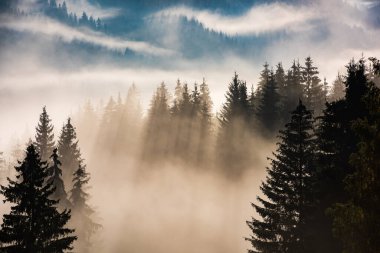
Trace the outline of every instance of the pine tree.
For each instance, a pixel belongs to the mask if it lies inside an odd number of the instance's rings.
[[[309,245],[310,240],[308,230],[309,216],[309,212],[313,204],[312,192],[313,178],[315,167],[313,160],[315,152],[312,114],[300,101],[295,111],[292,112],[290,122],[286,124],[285,129],[280,131],[278,147],[277,151],[274,155],[275,159],[271,159],[271,166],[267,169],[268,175],[265,181],[260,188],[266,198],[256,197],[260,205],[251,204],[262,219],[254,218],[247,223],[253,234],[248,240],[252,243],[253,249],[249,252],[275,253],[273,252],[290,253],[303,253],[310,252]]]
[[[351,85],[360,86],[355,88],[355,92],[362,91],[362,101],[364,111],[360,112],[361,116],[351,121],[351,129],[354,135],[349,139],[356,142],[356,150],[349,157],[348,164],[351,168],[345,173],[344,184],[344,188],[347,198],[342,198],[336,203],[329,209],[329,213],[333,218],[333,233],[339,239],[342,244],[343,252],[348,253],[380,252],[380,220],[379,216],[380,208],[380,176],[379,171],[380,137],[379,133],[380,121],[380,89],[376,87],[370,81],[365,86],[364,69],[364,61],[362,60],[355,64],[351,62],[348,68],[349,75],[347,79],[350,83],[347,82],[347,92],[350,93]],[[346,97],[347,102],[350,103],[350,99],[358,101],[352,97]],[[366,76],[368,79],[368,72]]]
[[[349,175],[345,178],[345,189],[348,194],[348,201],[341,203],[336,203],[329,211],[333,218],[333,233],[342,243],[344,253],[357,253],[380,252],[380,220],[379,216],[380,208],[380,175],[379,170],[380,164],[379,160],[380,150],[380,136],[379,132],[380,126],[380,89],[372,87],[371,91],[365,98],[365,102],[369,110],[369,114],[365,118],[358,119],[353,122],[353,131],[358,136],[357,151],[351,155],[349,162],[353,169],[353,173]]]
[[[37,151],[40,155],[42,161],[48,161],[49,158],[53,151],[55,145],[54,140],[54,132],[53,134],[54,128],[52,124],[51,125],[51,120],[48,115],[46,111],[46,107],[43,107],[43,112],[41,113],[38,125],[36,128],[36,132],[34,145],[35,145]]]
[[[5,201],[14,204],[11,208],[10,213],[3,216],[3,221],[2,228],[0,232],[1,252],[27,253],[36,252],[62,252],[72,249],[71,245],[77,237],[71,234],[75,231],[64,227],[70,218],[70,211],[58,212],[55,206],[58,202],[49,198],[54,192],[54,187],[50,184],[44,184],[48,177],[45,163],[41,161],[35,147],[31,145],[27,148],[26,157],[20,165],[15,167],[18,174],[16,182],[8,179],[9,185],[5,187],[1,185],[1,192],[5,197]]]
[[[179,79],[178,78],[176,85],[174,95],[173,106],[171,108],[171,114],[175,116],[176,115],[179,113],[179,104],[181,103],[183,92],[183,87]]]
[[[73,215],[72,221],[76,226],[76,233],[78,237],[77,245],[75,245],[78,252],[84,252],[82,253],[90,252],[91,242],[91,238],[97,230],[101,228],[101,225],[93,221],[91,216],[94,214],[94,210],[87,204],[88,198],[89,200],[89,195],[86,191],[87,184],[89,183],[90,177],[89,173],[86,170],[86,165],[79,164],[78,168],[73,174],[73,187],[71,191],[70,199],[74,208],[72,209]]]
[[[286,76],[282,63],[278,63],[276,66],[275,76],[275,81],[276,83],[278,88],[279,100],[278,107],[280,116],[279,121],[280,125],[284,125],[286,122],[283,121],[284,117],[280,115],[287,115],[290,113],[284,109],[285,107],[286,102],[287,90]]]
[[[116,150],[117,152],[119,148],[123,155],[135,155],[137,151],[135,147],[141,142],[140,137],[141,132],[142,116],[142,110],[141,105],[139,99],[139,93],[134,83],[132,86],[128,90],[123,106],[119,129],[118,130],[117,140],[115,140],[119,142],[119,146]]]
[[[67,195],[62,177],[62,171],[60,167],[62,165],[58,157],[57,149],[55,148],[52,155],[51,156],[52,162],[51,166],[47,168],[48,175],[49,177],[47,180],[47,184],[50,184],[56,189],[50,197],[51,199],[59,201],[59,207],[61,207],[61,209],[67,209],[71,208],[71,203],[67,200]]]
[[[262,94],[260,102],[257,109],[257,118],[261,125],[262,131],[266,134],[272,135],[276,131],[279,126],[279,114],[280,110],[279,107],[279,103],[280,97],[278,93],[278,89],[277,85],[273,71],[270,71],[268,78],[266,82],[262,88]]]
[[[322,111],[326,100],[326,93],[325,95],[323,84],[318,76],[319,72],[317,67],[314,66],[311,57],[307,57],[305,61],[305,67],[302,67],[302,75],[305,92],[304,93],[306,101],[306,106],[312,110],[313,110],[315,115],[319,115]]]
[[[103,151],[100,153],[105,153],[104,150],[113,153],[114,151],[114,145],[117,138],[116,133],[117,133],[121,118],[119,112],[121,108],[121,101],[119,96],[119,102],[115,102],[114,98],[111,96],[108,101],[108,102],[104,108],[104,110],[99,127],[98,147],[100,147]],[[99,153],[102,150],[98,150]]]
[[[229,176],[239,177],[244,170],[248,168],[249,160],[249,147],[252,130],[252,115],[253,115],[247,93],[246,83],[238,79],[236,72],[229,86],[226,95],[226,101],[223,106],[219,117],[220,127],[217,139],[217,161],[221,169]]]
[[[346,93],[344,98],[327,104],[323,114],[320,119],[317,131],[318,149],[318,164],[317,179],[318,205],[313,212],[316,217],[317,222],[313,225],[315,233],[319,235],[315,240],[315,248],[317,252],[337,253],[342,251],[342,244],[334,238],[332,233],[333,229],[333,216],[326,216],[326,210],[331,207],[336,203],[345,203],[348,199],[348,195],[345,189],[344,181],[346,177],[354,172],[354,168],[349,162],[351,154],[357,152],[358,137],[353,131],[352,127],[353,121],[368,116],[368,110],[363,100],[369,90],[369,85],[366,76],[365,63],[363,59],[358,62],[351,61],[347,67],[347,75],[345,83],[346,87]]]
[[[168,133],[168,128],[169,130],[171,125],[170,122],[169,95],[168,91],[165,84],[161,83],[152,98],[150,107],[148,113],[147,122],[145,131],[144,136],[144,144],[142,148],[143,156],[144,161],[156,161],[164,158],[168,154],[170,145],[172,142],[170,137],[172,137],[172,133]]]
[[[188,88],[188,85],[185,83],[183,86],[182,98],[181,99],[178,106],[179,109],[178,114],[174,119],[178,125],[178,131],[176,132],[174,137],[176,140],[174,148],[174,155],[178,158],[186,162],[188,161],[189,147],[189,142],[191,133],[192,109],[193,106],[191,102],[191,95]]]
[[[312,100],[313,98],[313,83],[317,83],[321,82],[317,75],[319,74],[318,68],[314,66],[311,57],[307,57],[305,60],[305,66],[301,67],[302,71],[302,80],[304,84],[305,104],[307,106],[312,109],[314,109]]]
[[[275,76],[274,74],[275,81],[278,87],[278,92],[281,98],[283,98],[286,94],[286,80],[284,68],[283,69],[282,63],[278,63],[276,66]]]
[[[79,149],[78,142],[76,135],[75,127],[71,124],[71,120],[72,119],[68,118],[67,123],[63,126],[58,143],[58,148],[57,146],[59,158],[62,163],[62,170],[64,183],[70,188],[71,184],[72,175],[78,166],[81,161],[81,154]]]
[[[197,156],[199,164],[205,163],[209,159],[211,151],[212,121],[212,106],[213,104],[210,96],[210,92],[207,84],[204,78],[200,88],[200,92],[199,97],[200,101],[200,114],[199,116],[200,126],[199,141],[200,139],[198,150],[198,154]]]
[[[256,97],[259,101],[261,98],[262,94],[265,84],[266,86],[267,81],[269,78],[270,72],[269,65],[266,61],[264,65],[263,64],[264,69],[261,71],[260,76],[260,80],[258,84],[257,83],[256,93]]]
[[[345,97],[345,89],[343,77],[338,73],[337,77],[336,78],[333,83],[330,95],[329,96],[329,101],[331,102],[339,100]]]
[[[294,60],[292,65],[290,69],[287,71],[286,80],[286,93],[283,98],[283,112],[282,114],[284,118],[283,121],[288,123],[289,119],[289,113],[296,107],[299,100],[304,100],[304,89],[302,83],[302,76],[301,67],[299,63]]]

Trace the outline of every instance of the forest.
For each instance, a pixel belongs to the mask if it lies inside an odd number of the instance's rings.
[[[6,161],[0,155],[1,177],[1,193],[10,210],[3,215],[0,233],[0,252],[100,252],[98,234],[107,229],[90,201],[90,185],[95,189],[87,161],[93,166],[98,165],[107,173],[107,180],[116,181],[118,176],[115,168],[135,167],[135,174],[129,175],[141,183],[153,174],[164,177],[166,168],[184,173],[196,173],[203,177],[222,178],[235,187],[244,180],[255,182],[255,165],[267,166],[257,194],[248,192],[252,203],[251,218],[245,216],[248,233],[239,235],[250,244],[249,252],[275,253],[321,252],[332,253],[380,253],[380,175],[379,171],[380,139],[380,61],[375,58],[352,60],[347,64],[345,73],[338,74],[332,85],[323,80],[312,58],[308,56],[302,63],[295,59],[288,70],[280,62],[273,67],[264,63],[257,85],[250,87],[235,71],[229,83],[222,108],[215,114],[207,80],[191,85],[178,79],[172,94],[165,83],[159,84],[154,92],[148,109],[144,110],[140,102],[138,86],[133,84],[125,95],[119,93],[116,99],[110,97],[107,102],[96,105],[88,100],[77,113],[68,117],[57,137],[47,107],[43,107],[33,136],[24,143],[14,143],[11,160]],[[264,149],[263,142],[270,143],[273,152],[264,164],[259,161],[269,154],[257,151]],[[139,251],[127,246],[113,248],[113,252]],[[125,234],[131,236],[136,227],[127,225]],[[125,197],[121,187],[119,196]],[[128,200],[130,206],[138,204]],[[196,211],[197,207],[193,207],[190,212]]]

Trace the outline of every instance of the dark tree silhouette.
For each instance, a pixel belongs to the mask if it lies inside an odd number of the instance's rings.
[[[8,178],[9,184],[7,187],[1,186],[1,192],[5,197],[5,201],[14,204],[11,208],[10,213],[3,216],[3,222],[0,233],[1,252],[27,253],[36,252],[62,252],[72,249],[71,245],[77,237],[71,234],[75,231],[64,227],[70,218],[70,211],[58,212],[55,206],[59,202],[50,198],[53,194],[55,189],[51,183],[44,184],[48,177],[45,163],[41,161],[37,152],[34,146],[30,145],[27,149],[26,153],[26,157],[20,166],[15,167],[17,174],[17,181],[13,181]]]
[[[68,117],[67,123],[63,126],[58,143],[58,152],[59,158],[62,163],[62,168],[63,178],[65,185],[71,188],[72,176],[78,165],[82,160],[81,155],[78,144],[78,141],[76,136],[76,132],[74,127],[71,123],[71,119]]]
[[[94,214],[94,210],[87,204],[88,198],[89,200],[89,195],[86,191],[90,178],[89,172],[86,172],[86,165],[79,164],[78,168],[73,174],[73,187],[71,191],[70,199],[72,203],[73,207],[72,211],[73,215],[72,220],[76,227],[76,232],[78,239],[75,246],[78,252],[90,252],[91,242],[91,237],[97,230],[101,228],[101,225],[93,221],[92,216]]]
[[[255,95],[257,99],[257,100],[261,100],[261,98],[263,91],[264,87],[267,83],[268,78],[269,80],[270,72],[269,65],[267,62],[262,66],[265,68],[261,71],[260,75],[260,79],[257,85],[256,93]]]
[[[344,98],[327,104],[325,111],[321,117],[317,131],[318,139],[318,162],[317,181],[318,205],[314,211],[317,221],[314,225],[314,232],[319,235],[315,239],[315,248],[317,252],[330,252],[334,253],[342,252],[341,244],[333,237],[332,217],[326,216],[326,212],[327,208],[331,208],[335,203],[345,203],[348,199],[348,195],[345,189],[344,181],[347,176],[353,173],[354,169],[349,162],[351,154],[357,152],[358,137],[353,131],[352,126],[353,122],[368,115],[368,110],[363,100],[369,89],[369,83],[367,82],[365,62],[362,59],[357,62],[351,61],[347,67],[347,75],[345,83],[346,87],[346,93]]]
[[[380,207],[380,174],[379,172],[380,138],[378,130],[380,126],[380,90],[372,84],[369,91],[363,98],[363,102],[369,113],[363,117],[357,119],[352,122],[352,129],[357,138],[356,150],[349,158],[349,165],[352,166],[352,173],[346,176],[344,181],[345,189],[348,195],[347,201],[335,204],[329,211],[333,218],[333,234],[342,242],[343,252],[352,253],[380,252],[380,221],[379,217]],[[361,68],[359,64],[356,69],[359,73],[359,81]]]
[[[300,62],[293,61],[293,63],[291,67],[287,72],[286,79],[286,93],[283,98],[283,114],[282,114],[284,118],[283,121],[288,123],[289,119],[289,113],[296,107],[299,100],[299,99],[304,100],[304,90],[302,82],[302,74],[301,67],[299,63]]]
[[[219,117],[220,127],[217,139],[217,160],[221,169],[228,175],[235,176],[240,176],[243,170],[247,169],[249,162],[249,146],[251,138],[252,128],[252,120],[253,112],[248,97],[246,83],[238,79],[236,72],[229,86],[226,95],[226,101],[223,106]]]
[[[52,161],[51,166],[47,168],[48,175],[49,177],[47,180],[47,184],[51,184],[54,188],[55,186],[55,190],[53,193],[50,197],[51,199],[59,201],[58,207],[59,206],[62,210],[65,209],[69,209],[71,208],[71,204],[68,200],[67,195],[62,177],[61,163],[59,160],[58,156],[57,149],[53,149],[53,153],[50,157]]]
[[[302,79],[304,87],[305,105],[312,110],[313,110],[315,115],[319,115],[322,111],[326,100],[326,95],[324,89],[323,84],[318,76],[319,72],[317,67],[314,66],[311,57],[307,57],[305,60],[305,66],[301,67],[302,71]]]
[[[53,151],[55,145],[54,140],[54,132],[53,134],[54,128],[52,124],[51,125],[51,120],[48,115],[46,111],[46,107],[43,107],[43,112],[41,113],[38,125],[36,128],[36,132],[34,145],[35,145],[37,151],[40,155],[42,161],[48,161],[49,158]]]
[[[280,97],[278,93],[278,89],[277,85],[273,71],[270,71],[266,81],[262,88],[262,93],[260,102],[258,106],[256,115],[260,125],[261,125],[261,130],[266,134],[271,135],[278,129],[280,122],[279,123],[280,107],[279,109],[280,103]]]
[[[285,129],[280,131],[278,147],[277,151],[274,155],[275,159],[271,159],[271,166],[267,169],[268,175],[265,181],[260,188],[266,198],[258,197],[257,199],[260,205],[251,204],[261,218],[254,218],[247,223],[253,234],[247,240],[252,243],[253,249],[249,252],[258,252],[269,253],[278,252],[301,253],[310,252],[308,226],[309,212],[313,204],[312,193],[312,184],[315,167],[314,160],[315,148],[312,113],[300,101],[295,111],[292,112],[290,122],[286,124]]]

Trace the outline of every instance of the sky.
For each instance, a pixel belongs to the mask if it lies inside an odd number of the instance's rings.
[[[6,134],[0,140],[0,149],[5,149],[12,137],[32,132],[42,107],[46,105],[53,116],[53,124],[60,126],[66,117],[73,114],[88,98],[96,102],[126,91],[133,82],[139,87],[143,106],[147,108],[154,89],[162,82],[166,82],[172,92],[175,83],[178,78],[190,85],[205,78],[209,85],[214,103],[214,112],[217,112],[224,101],[224,94],[235,70],[249,86],[257,84],[262,65],[267,62],[273,67],[280,61],[287,69],[294,59],[301,62],[310,55],[319,69],[321,78],[325,77],[330,84],[339,72],[344,73],[344,67],[350,59],[380,55],[379,15],[376,11],[379,7],[379,1],[357,0],[284,1],[260,1],[253,5],[248,5],[236,14],[227,9],[203,8],[180,1],[171,1],[170,5],[158,8],[151,8],[146,12],[126,6],[117,1],[112,1],[107,6],[103,2],[80,0],[67,0],[68,11],[75,13],[79,17],[84,10],[95,18],[99,17],[112,27],[120,27],[115,32],[105,33],[85,28],[72,27],[56,19],[40,14],[22,18],[13,18],[6,13],[0,14],[0,31],[7,31],[0,46],[0,112],[5,123],[1,125],[0,130]],[[247,53],[236,50],[232,45],[219,49],[217,44],[205,45],[207,41],[198,42],[197,33],[184,41],[183,26],[179,25],[179,17],[197,20],[204,28],[223,34],[233,39],[261,42],[245,45]],[[122,54],[126,47],[143,58],[136,63],[124,62],[113,55]],[[19,7],[23,10],[38,13],[38,0],[20,0]],[[202,53],[190,58],[186,53],[201,47]],[[132,12],[138,13],[132,16],[136,25],[124,21],[128,19]],[[90,44],[95,50],[87,50]]]

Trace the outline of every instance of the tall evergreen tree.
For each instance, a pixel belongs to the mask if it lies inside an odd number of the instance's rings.
[[[370,110],[368,116],[353,122],[353,130],[357,135],[359,139],[357,146],[357,151],[350,156],[350,164],[353,168],[353,173],[347,176],[344,181],[346,190],[348,194],[348,200],[343,203],[336,203],[329,211],[333,218],[333,234],[342,242],[343,252],[348,253],[357,253],[380,252],[380,220],[379,216],[380,210],[380,175],[379,171],[380,165],[378,158],[380,154],[380,137],[378,129],[380,128],[380,90],[374,89],[366,98],[367,105]]]
[[[338,74],[332,85],[331,93],[329,94],[329,98],[328,100],[332,102],[335,101],[342,99],[345,95],[345,89],[344,80],[342,75],[338,73]]]
[[[50,198],[54,192],[54,186],[50,183],[44,184],[48,177],[45,163],[41,161],[35,147],[31,145],[27,148],[26,157],[20,166],[15,167],[17,174],[17,181],[13,181],[8,178],[9,184],[7,187],[1,186],[1,192],[5,197],[5,201],[14,204],[11,208],[10,213],[3,216],[3,224],[1,225],[0,238],[1,245],[0,250],[2,252],[26,253],[49,252],[62,252],[72,249],[71,245],[77,237],[72,235],[74,230],[64,227],[70,218],[70,211],[57,212],[55,205],[59,202]]]
[[[169,98],[169,94],[165,84],[161,83],[152,98],[150,107],[148,111],[148,115],[144,137],[144,144],[142,148],[143,156],[144,161],[155,161],[162,159],[168,152],[169,147],[172,142],[169,136],[172,133],[168,133],[168,129],[170,129],[170,119]]]
[[[75,129],[71,123],[71,119],[68,117],[67,123],[63,126],[58,143],[58,148],[57,146],[59,158],[62,163],[62,170],[64,183],[70,188],[72,180],[72,176],[74,172],[78,166],[78,164],[82,161]]]
[[[323,84],[318,76],[319,73],[318,68],[313,65],[313,61],[310,56],[305,59],[305,65],[302,69],[302,76],[303,80],[304,88],[305,103],[307,107],[314,111],[315,115],[319,115],[322,111],[326,100],[326,94],[324,93],[324,89]]]
[[[344,180],[345,189],[348,197],[345,202],[336,203],[329,211],[333,218],[333,234],[342,242],[343,252],[348,253],[380,252],[380,219],[379,215],[380,209],[380,175],[379,171],[380,139],[379,131],[380,125],[380,89],[375,87],[373,83],[369,85],[369,90],[362,100],[368,111],[367,115],[357,119],[352,122],[352,129],[358,141],[356,145],[357,149],[349,158],[349,165],[352,166],[352,173],[347,175]]]
[[[123,104],[123,108],[121,112],[121,120],[116,141],[118,142],[117,150],[119,148],[123,155],[136,155],[137,151],[135,147],[141,142],[140,137],[141,132],[142,116],[142,110],[139,98],[139,93],[137,88],[135,84],[131,84],[133,85],[128,89],[127,95],[125,99],[125,103]]]
[[[198,156],[197,154],[198,162],[201,164],[207,161],[211,154],[212,120],[212,106],[213,104],[211,99],[210,94],[209,88],[204,78],[200,88],[200,92],[199,97],[200,101],[200,109],[199,116],[200,126],[199,141],[200,139],[198,150]]]
[[[280,108],[279,110],[280,97],[278,93],[278,89],[277,85],[273,71],[270,71],[268,78],[262,89],[262,93],[261,100],[258,106],[257,111],[257,118],[260,123],[263,132],[267,134],[272,135],[276,131],[279,126],[279,116]]]
[[[177,115],[179,112],[179,105],[181,102],[183,94],[183,87],[179,79],[178,78],[176,85],[174,95],[173,106],[171,107],[171,111],[172,115]]]
[[[52,155],[51,156],[52,161],[51,165],[47,169],[48,174],[49,178],[47,180],[47,184],[50,184],[56,189],[50,197],[51,199],[59,201],[59,206],[63,209],[68,209],[71,207],[71,203],[68,200],[67,195],[62,177],[62,171],[60,167],[62,165],[58,157],[57,149],[55,148]]]
[[[87,204],[89,197],[89,195],[86,191],[86,187],[90,180],[90,176],[86,169],[86,165],[79,164],[77,170],[73,174],[73,187],[71,191],[70,199],[72,203],[73,207],[72,212],[73,212],[73,216],[72,220],[76,227],[76,233],[78,237],[78,240],[75,246],[78,251],[83,253],[90,252],[91,246],[91,238],[97,230],[101,228],[101,225],[93,221],[92,216],[94,214],[94,210]]]
[[[302,81],[302,73],[300,64],[294,60],[292,65],[290,69],[287,71],[286,80],[286,92],[283,98],[283,112],[282,114],[284,118],[283,121],[288,123],[289,119],[289,113],[296,107],[299,100],[299,99],[304,100],[304,94],[303,96],[304,91]]]
[[[281,98],[285,96],[286,94],[286,78],[284,69],[282,64],[281,62],[276,65],[275,75],[274,77],[278,87],[278,92]]]
[[[252,204],[252,205],[261,218],[254,218],[247,223],[253,234],[247,240],[252,243],[253,249],[249,252],[276,253],[304,253],[311,252],[310,245],[310,239],[308,230],[309,218],[309,213],[313,204],[312,185],[315,168],[314,160],[315,148],[312,113],[300,101],[295,111],[292,112],[290,122],[286,124],[285,129],[280,131],[278,148],[271,162],[271,166],[267,169],[268,175],[265,181],[260,188],[266,198],[256,197],[260,205]]]
[[[236,72],[229,86],[226,95],[226,101],[223,106],[219,118],[220,125],[217,142],[217,160],[221,169],[228,175],[237,177],[241,175],[242,171],[248,168],[249,160],[249,149],[248,147],[250,143],[252,130],[252,112],[247,92],[246,83],[238,79]]]
[[[256,92],[256,96],[260,101],[264,87],[266,85],[268,78],[269,80],[270,72],[269,65],[266,61],[264,65],[263,64],[264,69],[261,71],[260,75],[260,79],[257,85]]]
[[[55,145],[54,140],[54,132],[53,134],[54,128],[52,124],[51,125],[51,120],[49,116],[46,111],[46,107],[44,105],[43,109],[42,113],[41,113],[38,125],[36,128],[36,132],[34,145],[35,145],[37,151],[40,155],[42,161],[48,161],[49,158],[53,151]]]
[[[363,100],[369,89],[369,85],[366,78],[365,63],[363,59],[358,62],[351,61],[347,67],[347,75],[345,83],[346,87],[346,93],[343,99],[328,103],[324,112],[320,119],[317,131],[318,139],[318,164],[317,179],[318,205],[314,211],[317,222],[313,225],[315,233],[319,235],[315,240],[315,248],[317,252],[335,253],[342,252],[342,245],[333,237],[332,230],[332,217],[326,216],[326,210],[331,207],[336,203],[345,203],[348,199],[348,195],[345,189],[344,179],[354,171],[353,166],[349,163],[350,155],[357,151],[358,136],[352,131],[352,125],[355,120],[364,117],[369,113]]]
[[[189,143],[191,132],[191,126],[193,107],[191,99],[191,95],[188,88],[188,85],[185,83],[183,86],[182,96],[179,103],[178,108],[179,110],[177,115],[173,119],[173,123],[178,125],[178,129],[174,136],[175,141],[175,145],[173,150],[176,157],[184,161],[188,161],[189,149]]]

